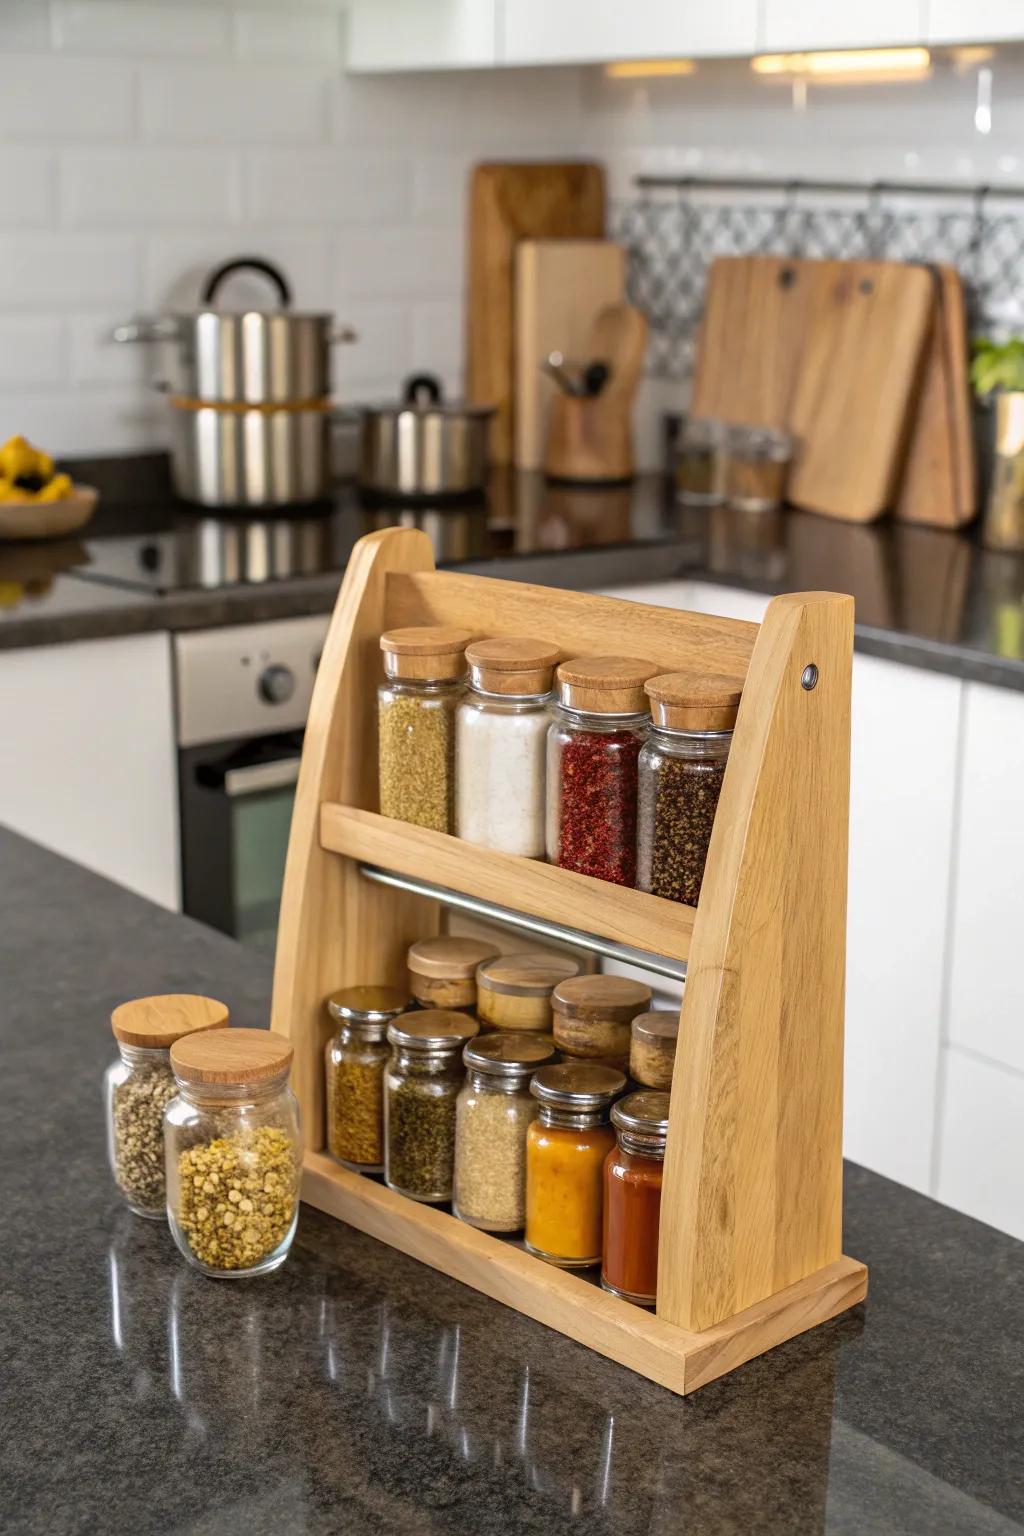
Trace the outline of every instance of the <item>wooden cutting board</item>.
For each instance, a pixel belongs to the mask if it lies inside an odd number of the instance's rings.
[[[807,331],[790,414],[790,428],[799,440],[786,498],[801,508],[855,521],[871,521],[894,504],[922,360],[935,303],[932,275],[921,266],[879,262],[820,262],[810,296]]]
[[[959,528],[972,520],[977,511],[976,475],[965,295],[960,275],[954,267],[942,265],[931,268],[936,294],[935,311],[924,360],[917,409],[910,432],[901,487],[895,510],[900,521],[946,528]]]
[[[491,459],[499,465],[511,462],[513,450],[513,403],[514,381],[513,307],[514,251],[521,239],[598,239],[604,236],[605,204],[604,172],[600,165],[590,162],[484,163],[474,169],[470,199],[467,347],[467,395],[471,402],[494,405],[496,412],[491,431]]]
[[[514,327],[514,460],[517,468],[537,469],[542,466],[552,403],[559,387],[541,371],[541,362],[555,349],[571,360],[588,362],[587,349],[596,318],[606,307],[623,301],[627,258],[623,247],[605,240],[525,240],[515,248]]]

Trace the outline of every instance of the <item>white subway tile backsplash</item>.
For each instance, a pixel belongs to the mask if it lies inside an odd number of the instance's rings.
[[[1024,1240],[1024,1074],[1007,1069],[949,1046],[943,1050],[945,1083],[936,1195],[940,1201]]]
[[[116,391],[67,390],[40,392],[21,389],[0,391],[0,443],[17,431],[59,455],[88,455],[96,453],[128,453],[163,447],[167,440],[166,400],[138,390]]]
[[[336,346],[334,354],[333,378],[336,397],[346,404],[357,398],[397,398],[401,381],[412,369],[412,328],[409,307],[405,304],[345,297],[338,303],[338,322],[356,329],[358,339],[356,343]],[[373,387],[382,379],[388,381],[382,389]]]
[[[409,158],[400,154],[356,153],[340,148],[326,151],[248,151],[244,169],[244,207],[246,216],[258,220],[272,219],[339,226],[388,223],[408,217],[412,206],[412,167]]]
[[[49,48],[51,36],[49,6],[41,0],[5,0],[0,7],[0,53],[11,51],[42,51]]]
[[[75,143],[83,139],[130,139],[133,129],[133,86],[131,66],[120,61],[76,60],[34,54],[5,69],[0,99],[0,140],[44,140]],[[0,54],[4,45],[0,35]]]
[[[139,70],[140,117],[143,136],[153,140],[250,144],[280,141],[321,142],[325,137],[327,114],[325,83],[311,70],[291,67],[271,68],[264,65],[242,69],[235,66],[188,63],[144,63]]]
[[[45,226],[53,223],[56,204],[55,198],[56,176],[54,155],[50,150],[0,147],[0,185],[9,190],[0,200],[0,228],[15,226]]]
[[[466,85],[462,76],[425,74],[406,76],[380,76],[372,79],[343,75],[333,83],[330,98],[332,139],[347,145],[404,148],[463,144],[480,124],[471,122],[466,111]]]
[[[57,319],[40,316],[0,316],[0,389],[34,388],[40,386],[60,386],[66,379],[64,323]]]
[[[355,229],[335,241],[338,304],[341,308],[346,297],[377,298],[427,298],[461,293],[463,260],[462,230],[453,228],[423,228],[400,226]]]
[[[280,11],[246,8],[234,13],[234,33],[236,50],[241,58],[284,60],[305,60],[323,65],[337,64],[341,61],[342,39],[341,20],[336,11],[311,12],[297,15],[294,10]]]
[[[221,151],[121,147],[64,152],[60,168],[60,192],[63,220],[72,225],[114,225],[143,228],[154,225],[222,223],[235,217],[237,210],[235,166],[231,156]]]
[[[417,154],[414,165],[414,215],[418,223],[446,223],[464,220],[472,167],[477,157],[472,151]]]
[[[53,0],[54,40],[58,48],[97,55],[109,54],[163,57],[177,55],[202,56],[227,52],[230,41],[230,16],[224,7],[152,0]]]
[[[4,311],[32,309],[81,309],[109,303],[133,308],[138,298],[138,261],[136,241],[129,235],[121,237],[80,232],[62,231],[51,233],[24,232],[0,234],[0,306]]]
[[[464,304],[458,299],[440,299],[418,300],[413,307],[413,352],[412,363],[415,370],[450,376],[460,371],[464,361]]]
[[[252,254],[278,265],[289,283],[296,307],[329,310],[333,304],[334,288],[330,241],[327,232],[302,229],[282,232],[279,227],[247,224],[244,230],[227,226],[180,235],[163,232],[148,235],[144,248],[141,303],[148,310],[193,308],[199,301],[205,278],[211,271],[233,257]],[[264,306],[277,302],[265,278],[240,274],[229,279],[231,303]]]
[[[104,388],[137,389],[140,393],[152,386],[152,382],[160,376],[162,359],[159,348],[145,345],[117,344],[111,341],[110,334],[114,327],[129,317],[127,308],[115,311],[78,315],[68,321],[69,359],[66,376],[74,385],[86,388]]]

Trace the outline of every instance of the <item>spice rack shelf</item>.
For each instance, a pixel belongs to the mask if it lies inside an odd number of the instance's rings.
[[[307,1131],[303,1199],[682,1394],[858,1303],[866,1295],[867,1269],[841,1252],[843,995],[853,604],[834,594],[797,594],[774,599],[761,626],[589,595],[434,571],[430,542],[419,530],[393,529],[364,537],[354,549],[322,656],[305,740],[282,899],[272,1021],[295,1045],[294,1081]],[[407,946],[439,931],[441,901],[363,877],[365,864],[595,935],[609,942],[688,963],[663,1187],[657,1312],[646,1312],[481,1231],[337,1165],[323,1153],[323,1062],[329,1026],[323,999],[335,989],[365,981],[404,983]],[[746,679],[698,911],[529,860],[494,853],[377,815],[376,712],[380,633],[390,627],[443,623],[467,629],[473,637],[532,634],[549,637],[566,655],[618,651],[655,660],[665,670],[698,670]]]

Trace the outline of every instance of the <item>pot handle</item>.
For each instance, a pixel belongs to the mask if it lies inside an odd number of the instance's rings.
[[[359,342],[359,334],[354,328],[347,326],[341,326],[331,328],[327,339],[330,344],[350,344]]]
[[[177,322],[172,318],[157,318],[140,316],[114,327],[109,334],[109,340],[119,343],[150,343],[175,339],[177,335]]]
[[[443,391],[439,380],[433,375],[424,373],[411,376],[405,383],[404,398],[406,405],[416,405],[424,403],[435,405],[441,403]]]
[[[282,309],[289,308],[293,299],[288,281],[279,269],[266,259],[255,256],[242,256],[228,261],[210,272],[205,281],[200,297],[202,304],[212,304],[217,290],[224,279],[232,273],[239,270],[255,270],[267,277],[277,288]]]

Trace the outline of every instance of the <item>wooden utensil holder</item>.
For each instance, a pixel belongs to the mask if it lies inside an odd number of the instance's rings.
[[[600,597],[435,571],[429,539],[417,530],[392,529],[364,537],[353,550],[320,664],[304,745],[282,901],[271,1024],[295,1043],[294,1079],[308,1141],[303,1199],[679,1393],[686,1393],[864,1299],[866,1267],[841,1253],[842,1087],[852,599],[822,592],[774,598],[761,626]],[[323,1151],[323,1051],[330,1029],[324,999],[336,988],[367,981],[404,984],[407,944],[439,930],[440,901],[383,887],[359,872],[364,863],[687,964],[662,1201],[658,1304],[654,1314],[608,1294],[589,1281],[336,1164]],[[445,623],[485,636],[536,634],[553,640],[567,655],[621,651],[677,669],[745,676],[746,683],[711,843],[699,910],[381,817],[377,812],[376,687],[381,675],[378,637],[388,627]]]

